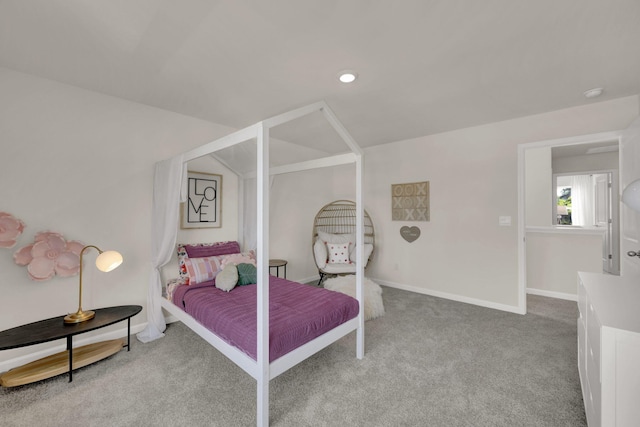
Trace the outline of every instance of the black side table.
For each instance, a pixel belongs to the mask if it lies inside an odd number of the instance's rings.
[[[269,262],[269,268],[271,271],[271,268],[276,268],[276,276],[280,277],[279,276],[279,269],[280,267],[284,267],[284,277],[286,280],[286,267],[288,262],[286,260],[280,259],[270,259]]]
[[[72,371],[105,358],[119,351],[125,346],[130,351],[130,319],[141,311],[142,307],[138,305],[130,305],[104,308],[95,310],[95,317],[87,321],[74,324],[64,324],[65,315],[32,323],[0,332],[0,350],[12,349],[51,341],[66,338],[66,351],[49,356],[44,358],[10,370],[0,376],[0,386],[11,387],[25,384],[48,378],[68,372],[70,383],[72,379]],[[73,336],[105,327],[127,319],[127,341],[126,346],[121,339],[99,342],[80,347],[74,349],[72,345]]]

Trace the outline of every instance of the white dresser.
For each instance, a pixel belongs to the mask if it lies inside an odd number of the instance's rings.
[[[587,420],[590,427],[631,426],[640,426],[640,280],[633,281],[617,276],[580,272],[578,276],[578,304],[579,308],[578,329],[578,365]]]

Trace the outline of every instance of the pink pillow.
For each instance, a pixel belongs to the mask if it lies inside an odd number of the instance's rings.
[[[192,258],[185,258],[185,266],[189,279],[189,284],[196,284],[208,281],[213,280],[222,269],[221,264],[221,257],[215,256],[210,257]]]
[[[223,256],[220,266],[223,268],[228,264],[232,264],[237,266],[238,264],[247,263],[256,266],[255,253],[251,251],[247,253],[237,253],[229,255]]]

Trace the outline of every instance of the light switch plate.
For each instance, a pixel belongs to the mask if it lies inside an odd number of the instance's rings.
[[[499,216],[499,225],[502,226],[511,226],[511,216]]]

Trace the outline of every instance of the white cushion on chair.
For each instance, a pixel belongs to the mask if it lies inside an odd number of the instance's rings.
[[[373,250],[373,244],[369,243],[365,243],[364,246],[364,266],[366,267],[368,263],[369,257],[370,257]],[[355,263],[356,261],[356,245],[353,245],[353,247],[350,253],[350,261]]]
[[[315,262],[319,269],[326,273],[333,274],[351,273],[355,271],[356,252],[355,245],[352,245],[349,258],[352,264],[327,264],[328,256],[326,242],[323,238],[329,239],[329,243],[343,243],[355,241],[355,235],[351,234],[332,234],[318,231],[318,237],[313,247]],[[364,243],[364,267],[366,267],[373,250],[373,244],[369,243]]]
[[[323,268],[321,269],[323,273],[330,274],[355,273],[356,269],[356,264],[352,263],[353,264],[328,264]]]
[[[315,243],[313,248],[315,260],[318,268],[322,269],[326,266],[327,262],[327,250],[326,245],[321,239],[317,239]]]
[[[343,243],[347,243],[351,242],[351,243],[355,244],[355,234],[334,234],[325,232],[318,230],[318,238],[324,242],[334,244]]]

